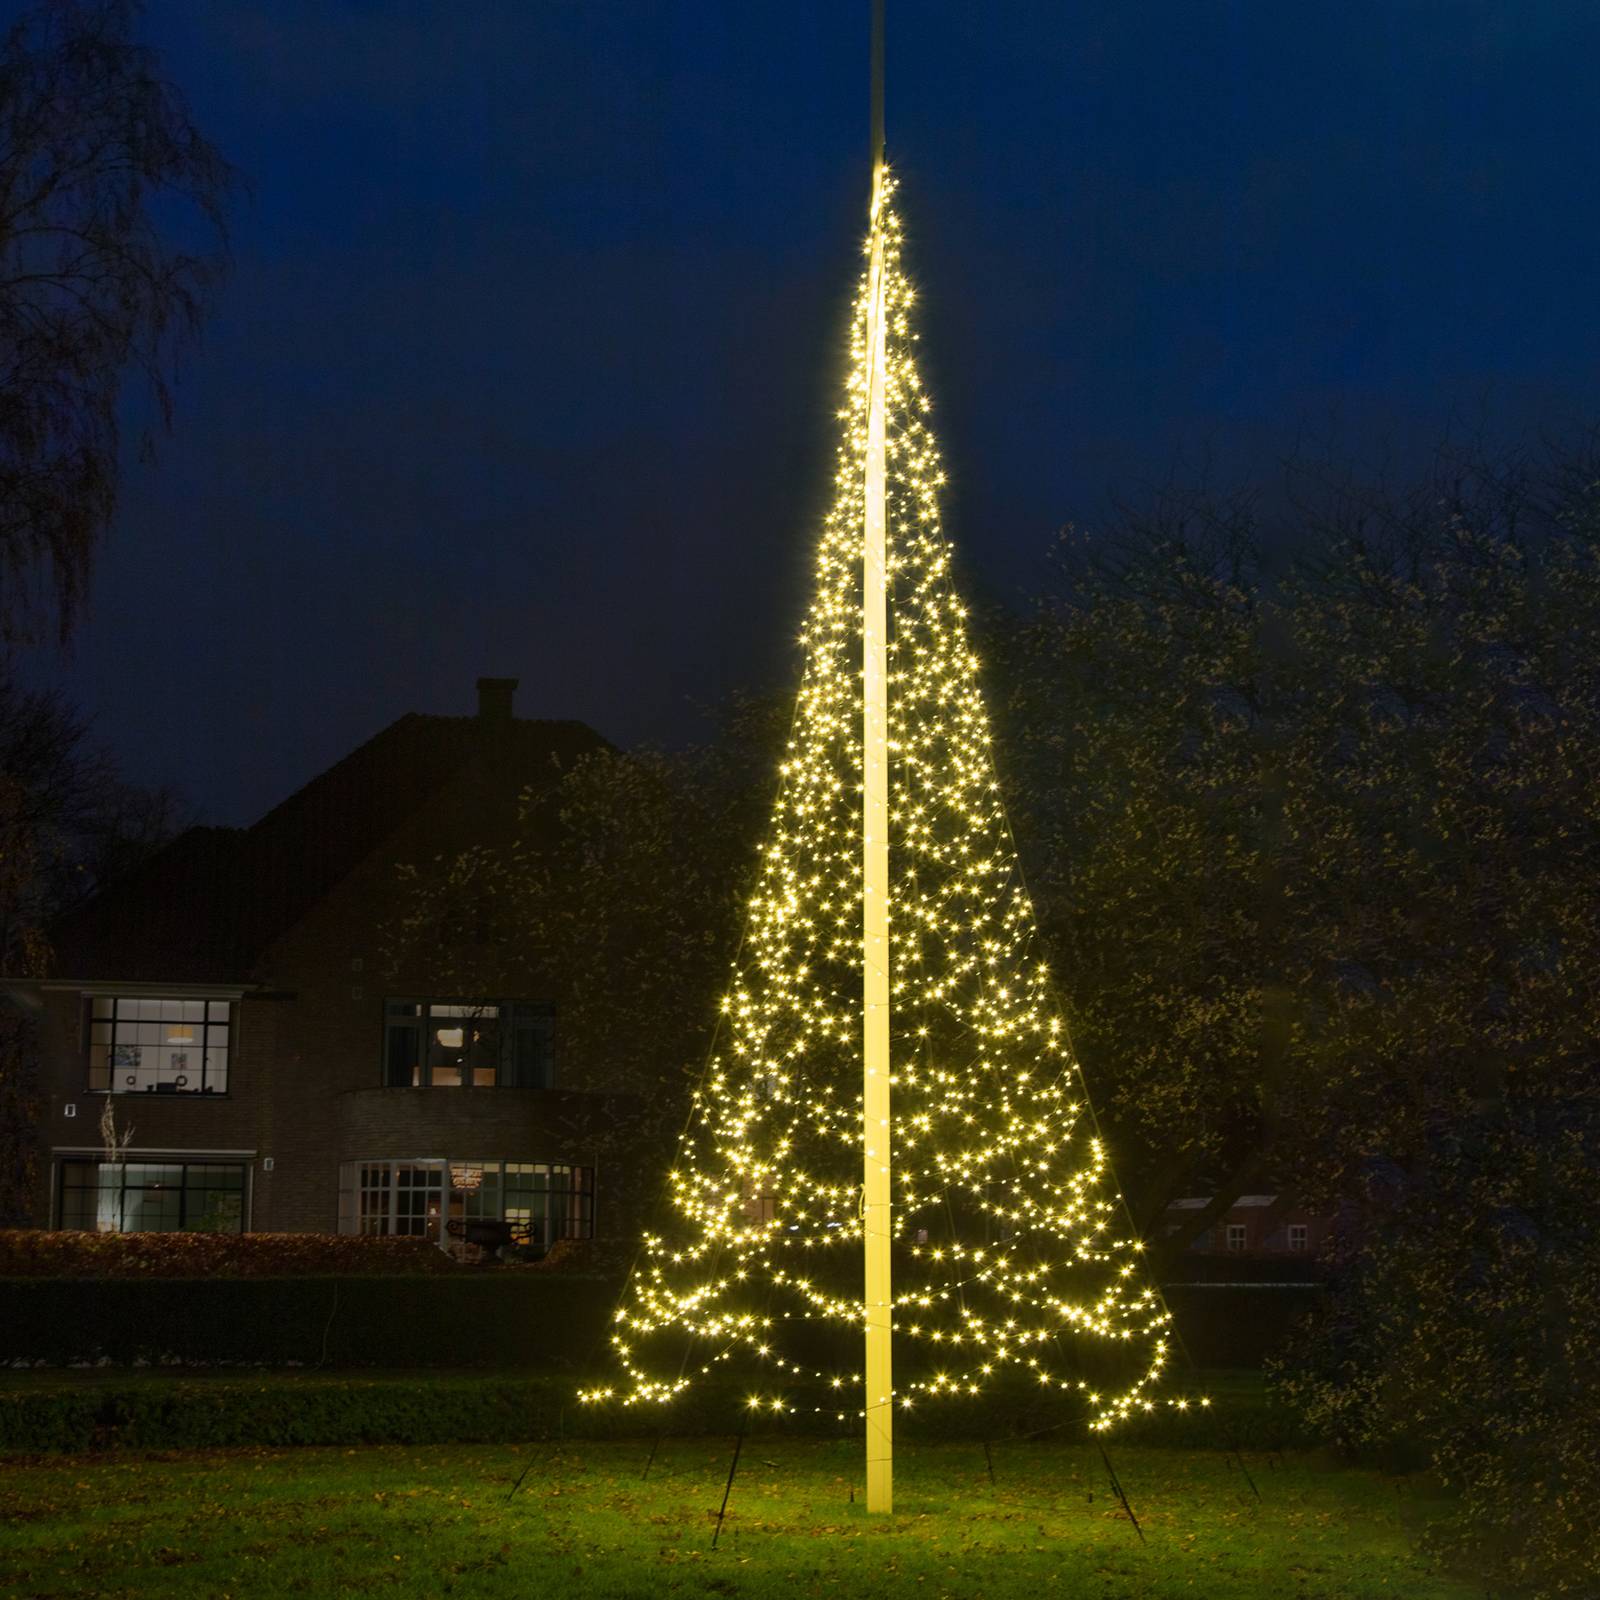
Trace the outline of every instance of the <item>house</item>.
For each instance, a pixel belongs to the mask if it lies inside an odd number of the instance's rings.
[[[396,867],[511,837],[524,794],[535,808],[567,766],[606,743],[582,723],[516,718],[513,680],[480,678],[476,716],[404,715],[246,829],[194,827],[56,928],[54,977],[9,989],[38,1016],[43,1100],[36,1220],[52,1228],[109,1230],[338,1231],[422,1236],[444,1244],[474,1223],[508,1222],[538,1247],[560,1238],[631,1234],[614,1135],[636,1104],[601,1064],[564,1058],[559,1007],[537,981],[461,994],[431,971],[426,943],[398,969],[384,943],[407,893]]]
[[[1280,1258],[1314,1259],[1322,1253],[1333,1225],[1331,1218],[1304,1209],[1290,1195],[1244,1195],[1190,1243],[1185,1254],[1208,1257],[1241,1257],[1258,1260]],[[1209,1196],[1178,1199],[1167,1208],[1167,1234],[1175,1233],[1186,1220],[1184,1213],[1201,1210],[1212,1204]]]

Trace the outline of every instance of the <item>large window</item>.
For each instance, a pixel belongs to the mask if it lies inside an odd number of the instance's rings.
[[[179,1159],[112,1162],[92,1159],[63,1159],[60,1164],[58,1223],[61,1228],[106,1232],[163,1231],[200,1231],[238,1233],[244,1228],[245,1168],[241,1163]]]
[[[391,1000],[386,1003],[384,1083],[392,1087],[503,1087],[546,1088],[553,1083],[553,1008],[548,1005],[505,1001],[431,1001]]]
[[[89,1002],[88,1089],[109,1093],[225,1094],[228,1087],[230,1005],[228,1001],[155,997],[95,996]]]
[[[452,1217],[460,1219],[489,1219],[510,1221],[532,1246],[547,1248],[558,1238],[591,1238],[593,1231],[592,1169],[562,1165],[512,1162],[452,1163]]]
[[[439,1160],[419,1161],[371,1161],[347,1163],[341,1170],[341,1231],[425,1237],[444,1243],[450,1222],[501,1220],[513,1223],[518,1240],[545,1249],[560,1238],[587,1238],[593,1236],[593,1174],[590,1168],[558,1164],[489,1160]]]
[[[442,1162],[359,1162],[359,1233],[370,1234],[431,1237],[437,1240],[440,1234],[446,1170]]]

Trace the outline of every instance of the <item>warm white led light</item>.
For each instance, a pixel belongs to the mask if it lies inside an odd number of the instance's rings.
[[[975,1394],[1007,1372],[1081,1399],[1095,1429],[1143,1408],[1168,1356],[1168,1312],[1136,1267],[1138,1243],[1121,1233],[1106,1151],[1085,1119],[1085,1093],[1053,1003],[995,774],[990,731],[938,508],[945,477],[928,420],[930,402],[916,371],[892,180],[879,207],[886,316],[891,1047],[895,1333],[914,1345],[893,1399]],[[807,662],[743,949],[722,1007],[727,1047],[710,1065],[671,1178],[672,1224],[647,1240],[612,1336],[629,1403],[670,1399],[721,1362],[743,1356],[771,1373],[775,1410],[809,1387],[826,1397],[846,1388],[870,1406],[862,1374],[819,1356],[809,1325],[832,1322],[858,1342],[863,1324],[862,899],[862,540],[869,389],[869,278],[857,293],[834,493],[815,561],[815,593],[802,635]],[[842,1342],[839,1363],[858,1359]]]

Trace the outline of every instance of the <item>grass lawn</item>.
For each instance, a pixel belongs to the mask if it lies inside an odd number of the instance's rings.
[[[647,1481],[641,1479],[648,1447],[635,1441],[523,1446],[376,1447],[38,1458],[0,1468],[0,1592],[19,1597],[160,1596],[177,1600],[286,1594],[527,1597],[780,1596],[1074,1596],[1251,1600],[1404,1595],[1405,1600],[1466,1600],[1482,1591],[1441,1575],[1414,1552],[1430,1504],[1407,1481],[1329,1465],[1315,1455],[1245,1456],[1261,1499],[1223,1452],[1119,1447],[1112,1460],[1146,1536],[1143,1544],[1118,1506],[1092,1444],[1028,1443],[995,1448],[992,1487],[980,1444],[908,1443],[897,1462],[897,1514],[869,1520],[859,1505],[860,1443],[756,1435],[746,1441],[719,1547],[709,1547],[731,1451],[728,1440],[666,1440]],[[507,1493],[525,1467],[529,1473],[513,1500]]]

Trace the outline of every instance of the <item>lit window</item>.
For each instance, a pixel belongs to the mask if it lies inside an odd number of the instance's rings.
[[[1226,1230],[1226,1247],[1229,1253],[1242,1253],[1246,1249],[1247,1233],[1246,1225],[1241,1223],[1229,1223]]]
[[[369,1234],[440,1238],[445,1174],[442,1162],[368,1162],[359,1164],[357,1227],[345,1230]]]
[[[552,1080],[553,1008],[547,1005],[504,1001],[455,1002],[392,1000],[385,1005],[384,1084],[393,1087],[550,1087]]]
[[[58,1225],[62,1228],[103,1232],[194,1231],[233,1233],[243,1232],[245,1179],[243,1164],[177,1159],[111,1162],[86,1159],[60,1162]]]
[[[507,1162],[502,1165],[497,1207],[494,1191],[487,1185],[470,1199],[466,1214],[500,1219],[512,1224],[515,1241],[546,1249],[558,1239],[593,1237],[593,1169],[565,1165]]]
[[[90,999],[89,1022],[88,1090],[113,1093],[226,1094],[228,1083],[231,1004],[227,1001],[155,997],[97,996]]]
[[[506,1241],[544,1251],[558,1239],[593,1237],[593,1169],[559,1164],[491,1160],[357,1161],[341,1167],[340,1228],[341,1232],[424,1237],[443,1244],[447,1235],[467,1239],[469,1223],[502,1222],[510,1225]]]
[[[1309,1241],[1309,1230],[1307,1224],[1289,1224],[1287,1230],[1287,1236],[1288,1248],[1290,1252],[1304,1252],[1308,1249]]]

